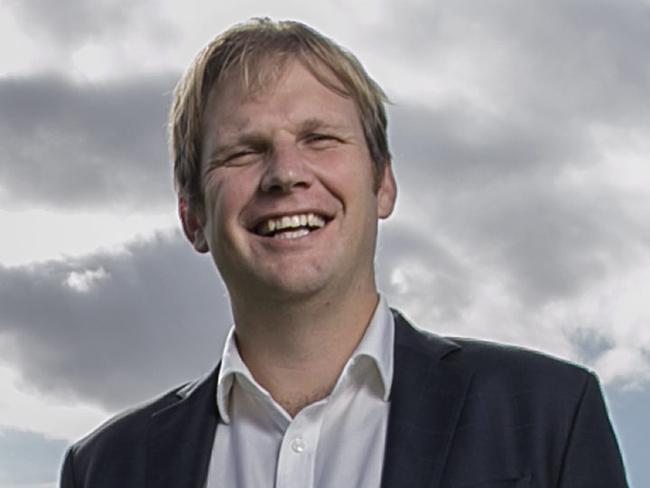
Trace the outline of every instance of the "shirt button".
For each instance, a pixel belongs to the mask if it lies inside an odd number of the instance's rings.
[[[301,437],[297,437],[292,440],[291,445],[292,450],[296,453],[301,453],[304,451],[305,445],[304,441]]]

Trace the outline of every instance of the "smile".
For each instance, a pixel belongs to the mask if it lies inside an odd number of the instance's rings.
[[[255,227],[256,234],[266,237],[271,237],[281,239],[297,239],[306,236],[315,230],[318,230],[326,225],[326,219],[321,216],[310,212],[305,214],[285,215],[265,220]]]

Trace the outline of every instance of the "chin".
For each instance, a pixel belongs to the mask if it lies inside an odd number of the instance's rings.
[[[266,283],[266,295],[274,297],[276,299],[281,299],[290,300],[299,299],[303,300],[317,294],[325,288],[326,284],[318,280],[297,279],[293,280],[289,280],[283,279],[283,280]]]
[[[243,296],[250,298],[257,297],[261,300],[282,301],[306,300],[317,295],[328,288],[328,279],[322,275],[316,276],[305,275],[303,272],[299,275],[293,275],[285,273],[263,276],[259,276],[247,283],[242,283],[239,288],[243,291]]]

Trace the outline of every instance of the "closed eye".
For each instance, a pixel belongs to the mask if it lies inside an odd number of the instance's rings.
[[[247,155],[252,154],[252,151],[248,150],[243,150],[245,151],[239,151],[227,156],[224,161],[229,161],[237,159],[243,157]]]
[[[223,158],[223,165],[228,166],[235,166],[244,165],[250,163],[253,157],[260,153],[259,151],[254,149],[244,149],[232,153],[228,155]]]
[[[305,137],[305,142],[316,149],[322,148],[324,149],[338,144],[344,142],[340,138],[336,136],[331,134],[321,133],[312,133]]]

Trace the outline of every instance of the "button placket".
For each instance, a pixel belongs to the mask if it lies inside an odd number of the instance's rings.
[[[292,488],[298,486],[306,488],[313,488],[317,444],[322,421],[322,405],[310,405],[293,418],[284,435],[280,448],[276,476],[276,488]]]

